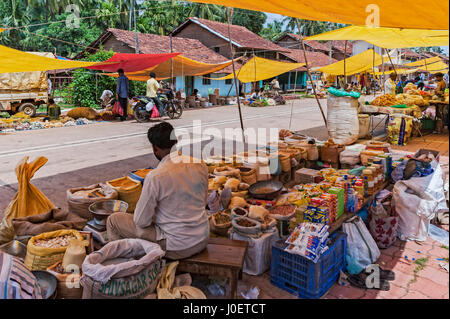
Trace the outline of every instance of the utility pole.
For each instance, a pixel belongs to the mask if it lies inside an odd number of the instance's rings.
[[[134,22],[135,40],[135,53],[138,54],[139,54],[139,42],[137,29],[136,20],[136,0],[134,0],[133,5],[133,10]]]

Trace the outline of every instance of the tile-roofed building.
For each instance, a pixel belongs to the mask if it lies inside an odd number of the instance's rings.
[[[330,60],[329,56],[321,52],[316,52],[306,51],[306,55],[310,68],[316,67],[320,67],[325,66],[330,64]],[[304,55],[303,50],[295,49],[290,49],[289,52],[285,52],[280,55],[287,57],[286,58],[290,61],[300,63],[305,63]],[[297,70],[302,71],[306,71],[306,67],[302,67]],[[331,63],[339,61],[333,58],[332,58]]]
[[[300,40],[300,36],[296,34],[290,33],[286,33],[274,42],[281,46],[290,49],[302,49],[301,45],[298,41]],[[330,41],[323,42],[319,42],[314,40],[304,40],[305,46],[307,51],[321,52],[325,54],[329,55],[330,51]],[[344,55],[345,41],[336,41],[331,41],[332,45],[332,57],[338,61],[344,59]],[[351,57],[353,50],[353,45],[351,41],[347,41],[347,53],[346,57]]]
[[[212,75],[198,76],[177,76],[175,80],[176,90],[183,89],[189,96],[194,89],[198,89],[200,94],[207,97],[210,88],[214,89],[218,88],[221,94],[226,95],[229,91],[231,96],[236,95],[234,86],[231,81],[226,80],[218,81],[211,80],[210,78],[219,77],[232,72],[232,68],[228,67],[220,71],[216,72]],[[94,53],[98,48],[102,47],[106,50],[111,50],[118,53],[135,53],[135,32],[111,28],[109,28],[100,35],[98,39],[91,44],[82,52],[77,55],[74,59],[81,59],[87,53]],[[228,61],[228,58],[207,47],[198,40],[189,38],[177,37],[172,37],[172,52],[181,52],[183,56],[200,62],[213,64]],[[139,48],[139,52],[145,54],[170,53],[170,37],[152,34],[148,34],[138,33]],[[243,85],[242,90],[246,92],[250,92],[250,85]],[[241,64],[237,62],[236,68],[240,68]]]
[[[229,44],[228,28],[228,24],[197,18],[189,18],[179,26],[172,31],[172,35],[176,38],[180,37],[196,39],[203,43],[207,47],[212,49],[216,52],[228,58],[232,56]],[[257,56],[276,59],[278,53],[285,50],[281,47],[261,37],[242,26],[235,25],[231,25],[230,29],[232,44],[237,55],[242,55],[246,52],[251,55],[254,51]]]
[[[300,49],[301,45],[298,41],[300,40],[300,36],[296,34],[290,33],[286,33],[286,34],[282,36],[275,41],[275,43],[282,47],[292,49]],[[307,51],[317,51],[325,53],[328,53],[330,49],[328,45],[319,42],[314,40],[308,40],[304,42]]]
[[[412,62],[416,61],[420,59],[420,55],[414,51],[410,49],[408,49],[404,48],[406,49],[401,49],[401,54],[403,55],[403,59],[407,61],[408,62]]]
[[[107,50],[111,49],[115,52],[124,53],[135,53],[135,32],[112,28],[108,28],[104,33],[83,52],[93,52],[95,48],[102,46]],[[227,58],[206,47],[199,40],[184,38],[178,38],[172,37],[172,52],[181,52],[183,56],[198,61],[206,63],[219,63],[227,61]],[[138,33],[139,49],[140,53],[147,54],[153,54],[166,53],[170,52],[170,37],[152,34],[148,34]]]

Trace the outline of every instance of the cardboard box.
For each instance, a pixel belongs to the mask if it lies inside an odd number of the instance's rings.
[[[295,172],[295,182],[298,184],[319,183],[324,179],[319,175],[319,171],[317,170],[306,168],[301,168]]]
[[[329,147],[331,146],[322,146],[320,149],[320,157],[323,162],[330,163],[339,163],[339,154],[346,148],[342,146],[340,147],[335,146]]]

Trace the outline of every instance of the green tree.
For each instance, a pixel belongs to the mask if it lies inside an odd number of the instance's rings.
[[[149,0],[145,0],[142,4],[142,8],[143,12],[140,16],[137,23],[138,25],[138,30],[144,33],[150,33],[162,35],[168,35],[173,29],[186,20],[189,16],[190,9],[187,5],[183,4],[179,1],[173,0],[164,2],[160,2]]]
[[[267,15],[265,13],[261,12],[254,11],[242,9],[235,9],[232,19],[232,24],[237,25],[243,26],[255,33],[259,33],[262,29],[267,19]]]
[[[283,30],[283,23],[284,22],[275,20],[271,23],[269,23],[266,27],[262,29],[259,35],[264,38],[270,41],[274,41],[283,35],[284,31]]]
[[[190,6],[189,16],[192,17],[197,17],[203,19],[211,20],[214,21],[225,22],[226,20],[226,12],[225,7],[213,4],[191,3]]]
[[[99,98],[104,90],[111,90],[114,94],[116,89],[117,79],[113,77],[102,75],[100,71],[85,69],[76,69],[73,73],[74,80],[70,85],[73,91],[73,99],[76,106],[79,106],[96,108],[100,105]],[[87,55],[85,60],[95,62],[105,61],[115,54],[112,50],[107,51],[100,48],[96,53]],[[141,81],[130,81],[130,93],[133,95],[145,95],[146,89],[146,83]]]

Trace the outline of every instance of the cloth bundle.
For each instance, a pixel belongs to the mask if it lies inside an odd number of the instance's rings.
[[[12,222],[13,227],[17,236],[34,236],[42,233],[65,229],[73,229],[82,230],[86,224],[86,220],[74,214],[63,211],[58,208],[54,208],[45,213],[31,216],[13,219]]]

